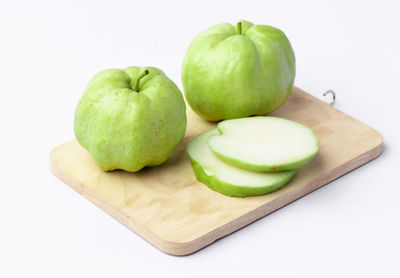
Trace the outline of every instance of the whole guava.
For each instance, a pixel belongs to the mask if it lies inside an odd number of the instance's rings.
[[[197,114],[207,120],[213,121],[267,114],[279,108],[286,100],[292,92],[295,76],[295,56],[290,43],[285,34],[280,30],[271,26],[263,25],[255,25],[243,20],[235,26],[227,23],[216,25],[198,34],[192,42],[184,58],[182,70],[182,79],[186,100]]]
[[[165,162],[171,153],[184,137],[186,126],[186,109],[182,94],[178,88],[161,70],[151,67],[129,67],[124,70],[118,69],[111,69],[100,72],[90,81],[84,94],[78,104],[75,114],[74,129],[77,140],[92,156],[95,162],[102,170],[107,171],[118,169],[135,172],[146,166],[156,166]]]

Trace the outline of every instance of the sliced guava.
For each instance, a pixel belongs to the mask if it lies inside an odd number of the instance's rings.
[[[318,142],[317,138],[311,129],[301,124],[283,118],[264,116],[227,120],[219,123],[217,128],[219,132],[209,138],[208,144],[211,149],[221,160],[240,168],[253,171],[266,172],[273,172],[298,169],[306,165],[318,153]]]
[[[295,174],[295,170],[272,173],[267,173],[255,172],[241,169],[231,165],[221,160],[212,152],[207,143],[210,136],[219,134],[218,129],[213,129],[200,135],[191,141],[186,146],[186,150],[190,158],[196,178],[210,188],[216,191],[229,196],[242,197],[261,195],[275,191],[282,187],[290,181]]]

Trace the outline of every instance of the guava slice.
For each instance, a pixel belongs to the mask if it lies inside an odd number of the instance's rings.
[[[209,146],[216,156],[227,163],[246,170],[265,172],[274,172],[288,170],[298,169],[306,165],[318,153],[318,142],[317,138],[311,129],[301,124],[282,118],[266,116],[255,117],[227,120],[219,123],[217,128],[219,133],[211,136],[208,141]]]
[[[295,174],[295,170],[272,173],[263,173],[244,170],[231,165],[221,160],[212,152],[207,143],[210,136],[219,134],[218,129],[213,129],[200,135],[191,141],[186,146],[186,150],[190,158],[196,178],[210,188],[216,191],[229,196],[242,197],[257,195],[261,195],[275,191],[282,187],[290,181]]]

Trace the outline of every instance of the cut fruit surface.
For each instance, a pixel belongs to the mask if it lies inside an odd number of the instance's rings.
[[[318,143],[317,138],[311,129],[301,124],[281,118],[262,116],[256,117],[244,118],[224,121],[218,124],[218,128],[219,133],[211,136],[208,141],[209,146],[216,156],[228,163],[243,169],[254,171],[267,172],[271,172],[298,169],[304,166],[315,156],[318,151]]]
[[[202,134],[191,141],[186,146],[186,150],[191,160],[194,172],[197,179],[212,189],[216,191],[229,196],[242,197],[257,195],[261,195],[275,191],[282,187],[290,181],[295,174],[295,170],[273,173],[263,173],[244,170],[231,165],[221,160],[212,152],[207,143],[209,137],[220,133],[214,129]]]

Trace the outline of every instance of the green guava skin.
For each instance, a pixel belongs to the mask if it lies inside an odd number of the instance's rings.
[[[288,171],[287,179],[282,179],[279,183],[275,183],[275,184],[268,187],[251,187],[235,185],[226,182],[213,175],[208,175],[207,173],[199,163],[193,159],[190,158],[193,169],[195,176],[197,180],[208,186],[211,189],[218,192],[231,197],[241,197],[258,196],[267,194],[276,191],[286,185],[293,178],[297,171]]]
[[[90,81],[84,94],[80,100],[75,112],[74,131],[78,141],[92,156],[96,164],[104,171],[110,171],[118,169],[135,172],[146,166],[156,166],[165,162],[171,153],[184,137],[186,126],[186,109],[183,97],[177,86],[159,69],[152,67],[129,67],[123,70],[119,69],[108,69],[99,73]],[[133,90],[134,81],[147,69],[149,74],[140,79],[138,91]]]
[[[182,81],[186,99],[193,111],[206,120],[214,121],[267,114],[277,109],[285,102],[292,92],[295,76],[295,56],[289,40],[281,30],[268,25],[254,25],[247,21],[241,20],[242,31],[239,35],[236,27],[228,23],[216,25],[198,34],[192,42],[184,58],[182,69]]]
[[[205,137],[205,143],[208,149],[207,140],[214,134],[218,134],[217,129],[212,129],[198,136],[188,143],[186,145],[186,151],[190,159],[196,179],[207,186],[211,189],[218,192],[231,197],[245,197],[262,195],[276,191],[284,186],[293,178],[296,173],[296,170],[287,171],[281,175],[281,178],[271,183],[270,181],[260,186],[253,186],[250,184],[243,184],[238,181],[234,183],[223,178],[212,168],[208,165],[204,165],[204,160],[197,158],[199,157],[190,150],[192,145],[196,143],[197,140],[203,140]],[[209,151],[212,152],[211,148]]]
[[[246,162],[227,156],[220,152],[215,151],[210,145],[213,139],[212,137],[223,136],[230,131],[225,126],[226,122],[220,122],[217,127],[219,134],[210,136],[208,141],[210,148],[217,157],[223,161],[239,168],[251,171],[260,172],[277,172],[293,170],[297,170],[307,165],[314,157],[318,153],[319,149],[318,144],[318,139],[311,129],[309,129],[311,136],[315,138],[315,149],[309,155],[297,160],[293,160],[292,162],[283,164],[273,165],[263,165]],[[302,124],[296,123],[297,126]],[[254,119],[257,117],[253,117],[250,119]]]

